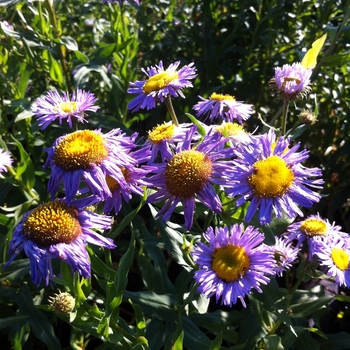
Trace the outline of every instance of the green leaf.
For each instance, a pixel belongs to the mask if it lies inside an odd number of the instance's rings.
[[[210,345],[210,350],[220,350],[220,349],[222,342],[223,338],[223,334],[221,331],[215,338],[212,342],[211,347]]]
[[[203,126],[204,124],[202,123],[198,120],[192,115],[188,113],[185,113],[186,117],[187,115],[189,119],[190,119],[193,124],[197,125],[197,130],[201,136],[205,136],[207,133],[207,132]]]
[[[68,36],[66,36],[59,38],[61,39],[61,43],[69,50],[74,51],[78,51],[78,45],[76,41],[72,37]]]
[[[193,268],[189,264],[184,258],[184,254],[180,248],[184,243],[184,237],[180,232],[175,230],[171,228],[161,219],[155,219],[155,223],[165,243],[167,248],[171,253],[172,256],[178,264],[185,268],[187,271],[191,271]],[[153,206],[149,204],[150,209],[154,218],[157,214],[157,212]]]
[[[27,285],[21,285],[17,293],[13,293],[13,298],[14,302],[18,305],[20,311],[20,315],[24,315],[29,316],[28,321],[34,334],[50,349],[55,350],[60,350],[61,348],[59,340],[55,336],[53,328],[51,324],[45,315],[39,310],[35,306],[29,289]]]
[[[337,350],[342,350],[349,349],[350,339],[350,334],[347,332],[342,332],[344,331],[333,334],[326,334],[326,335],[328,339],[320,339],[319,342],[320,346],[320,350],[330,350],[328,349]]]
[[[74,53],[77,59],[83,62],[84,63],[89,63],[89,58],[83,53],[77,50],[78,51],[74,51]]]
[[[275,335],[268,335],[264,338],[265,346],[266,344],[266,349],[273,350],[283,350],[285,349],[282,344],[281,339],[278,335],[274,334]]]
[[[169,294],[161,295],[155,293],[150,291],[140,292],[135,292],[125,291],[123,296],[123,300],[128,301],[126,300],[131,299],[133,303],[139,304],[142,308],[144,314],[149,316],[156,317],[165,321],[170,321],[174,322],[177,318],[177,314],[175,308],[176,300],[174,296]]]
[[[115,275],[116,291],[118,295],[122,295],[127,285],[128,279],[128,273],[131,266],[134,258],[135,242],[135,237],[133,228],[131,226],[131,232],[130,243],[127,252],[121,257],[116,276]]]
[[[142,312],[142,308],[138,305],[134,303],[129,299],[129,302],[133,308],[135,313],[137,330],[137,335],[139,336],[143,336],[144,334],[144,330],[146,327],[146,325],[144,317]]]
[[[177,338],[174,344],[173,349],[174,350],[182,350],[183,348],[183,344],[184,332],[182,331]]]
[[[21,177],[23,182],[24,183],[26,187],[24,190],[30,190],[34,187],[35,179],[35,173],[33,164],[30,157],[23,147],[22,144],[11,135],[11,137],[16,144],[19,150],[20,154],[20,160],[17,165],[16,172],[16,174],[17,178]]]
[[[11,327],[17,323],[20,322],[24,322],[22,321],[28,320],[28,316],[12,316],[14,317],[0,318],[0,329],[2,329],[6,328]]]
[[[30,268],[30,264],[29,259],[18,259],[20,260],[15,260],[11,262],[11,263],[5,270],[1,271],[1,275],[0,280],[1,281],[8,279],[14,279],[19,278],[29,273]]]
[[[318,297],[313,300],[303,300],[302,302],[295,304],[291,304],[290,308],[292,312],[291,317],[305,317],[312,314],[312,313],[316,312],[322,308],[325,308],[332,299],[334,297],[330,296],[324,296],[322,297]]]

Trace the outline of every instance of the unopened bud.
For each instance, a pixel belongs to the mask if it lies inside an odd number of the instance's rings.
[[[53,310],[57,313],[70,314],[68,313],[72,312],[75,306],[75,299],[72,295],[67,292],[63,292],[62,294],[61,291],[58,295],[56,293],[54,297],[50,297],[50,304]]]
[[[299,118],[299,119],[302,124],[311,125],[315,124],[317,121],[317,116],[313,113],[308,110],[304,110],[300,113]]]

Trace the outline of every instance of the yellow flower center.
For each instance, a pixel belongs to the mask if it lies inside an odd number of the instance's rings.
[[[67,102],[63,102],[56,106],[55,107],[54,109],[57,111],[63,110],[62,111],[66,113],[68,113],[67,114],[76,112],[78,108],[78,102],[75,102],[69,101]]]
[[[332,251],[331,256],[335,265],[341,270],[347,270],[349,265],[349,255],[343,249],[339,248],[333,248]]]
[[[228,244],[226,247],[217,249],[212,255],[212,268],[221,279],[227,282],[237,281],[240,277],[244,276],[246,272],[250,265],[250,260],[243,247]]]
[[[143,86],[143,90],[145,94],[148,94],[154,91],[158,91],[162,89],[167,86],[167,85],[173,81],[178,79],[178,72],[172,72],[164,71],[164,72],[156,74],[156,75],[150,77]]]
[[[117,190],[120,186],[118,182],[115,179],[108,175],[106,175],[106,182],[111,192],[113,192]],[[127,169],[123,167],[120,168],[127,183],[128,181],[129,183],[131,176],[130,171]]]
[[[56,147],[54,157],[54,162],[59,166],[65,170],[70,171],[89,168],[91,164],[100,164],[108,155],[108,150],[102,135],[90,130],[84,130],[82,131],[78,131],[68,135],[61,140]]]
[[[220,125],[215,128],[215,132],[218,132],[225,137],[237,137],[244,136],[248,135],[248,133],[244,131],[243,126],[240,125],[236,123],[227,122]]]
[[[320,219],[313,218],[309,218],[309,219],[304,220],[299,229],[304,234],[308,236],[326,236],[327,234],[327,226],[326,222]]]
[[[163,140],[170,140],[174,135],[175,129],[175,125],[171,123],[165,123],[161,125],[159,125],[149,132],[148,138],[152,144],[157,144]]]
[[[170,193],[171,194],[178,197],[187,199],[191,198],[202,189],[207,182],[212,172],[212,163],[208,156],[201,152],[194,150],[186,150],[174,155],[166,166],[165,177],[166,184]]]
[[[248,179],[250,185],[256,195],[262,198],[272,198],[281,196],[286,193],[292,184],[294,179],[294,175],[293,170],[289,169],[285,161],[277,156],[271,156],[264,160],[257,161],[253,166],[255,168],[253,173]]]
[[[59,243],[64,243],[68,244],[81,235],[82,229],[78,217],[78,211],[72,206],[68,207],[65,202],[57,201],[42,204],[32,211],[26,219],[23,225],[23,232],[28,235],[30,240],[34,241],[38,246],[45,247]]]
[[[227,94],[222,94],[212,93],[209,99],[212,100],[216,100],[220,101],[227,100],[235,101],[235,97]]]

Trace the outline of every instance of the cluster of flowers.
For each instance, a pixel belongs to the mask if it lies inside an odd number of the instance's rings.
[[[237,207],[248,204],[245,220],[249,224],[256,212],[261,225],[269,224],[274,216],[278,218],[286,216],[292,219],[304,216],[299,206],[309,208],[322,197],[316,191],[322,188],[321,170],[317,168],[307,168],[301,164],[308,158],[308,150],[298,151],[300,143],[290,147],[290,138],[278,135],[271,129],[263,135],[249,135],[241,125],[253,112],[252,106],[235,100],[233,96],[213,93],[209,99],[203,98],[193,108],[198,118],[221,121],[221,125],[190,124],[178,124],[176,118],[153,129],[144,143],[138,144],[138,133],[128,136],[116,128],[105,134],[98,130],[81,130],[60,137],[46,151],[48,156],[44,167],[52,169],[48,185],[51,201],[27,213],[14,230],[9,252],[11,257],[6,266],[24,249],[31,262],[32,279],[38,286],[43,278],[47,285],[53,277],[51,258],[61,258],[84,277],[90,276],[90,262],[84,244],[91,243],[110,249],[115,248],[114,242],[91,229],[108,229],[113,221],[109,213],[118,214],[124,201],[128,202],[135,195],[143,195],[146,188],[149,193],[147,203],[160,202],[162,206],[157,215],[165,221],[169,220],[175,209],[182,204],[186,229],[190,230],[193,224],[196,202],[200,202],[213,212],[220,214],[223,206],[219,195],[220,191],[233,198]],[[242,224],[225,227],[209,228],[203,235],[205,242],[197,242],[190,253],[198,268],[194,276],[200,292],[209,297],[215,295],[225,305],[235,304],[239,298],[245,307],[244,298],[253,288],[261,292],[260,284],[266,284],[271,276],[280,275],[297,260],[300,247],[307,244],[309,248],[309,258],[317,257],[320,263],[328,268],[328,275],[334,277],[339,284],[349,286],[349,273],[350,241],[347,234],[341,232],[339,227],[324,220],[317,214],[302,221],[291,224],[284,235],[277,237],[274,247],[264,244],[264,235],[256,228]],[[175,62],[165,70],[161,61],[157,66],[143,69],[148,80],[133,82],[127,92],[138,95],[128,105],[132,111],[154,108],[158,102],[170,103],[172,97],[184,97],[182,89],[193,86],[190,81],[197,76],[193,62],[178,70],[180,62]],[[71,128],[74,122],[85,122],[86,111],[97,111],[95,95],[78,89],[71,99],[68,94],[61,94],[56,90],[50,91],[45,97],[38,99],[33,111],[43,130],[57,118],[61,124],[65,118]],[[278,68],[271,84],[281,98],[292,100],[305,93],[309,87],[311,71],[300,64]],[[104,216],[93,213],[85,208],[100,202],[104,203]],[[56,199],[63,183],[65,198]]]

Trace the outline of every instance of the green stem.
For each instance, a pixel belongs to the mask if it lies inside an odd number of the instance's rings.
[[[172,103],[171,98],[169,95],[168,97],[166,97],[164,101],[170,115],[173,123],[176,127],[177,126],[179,125],[178,120],[175,113]]]
[[[300,285],[303,280],[305,273],[306,268],[304,267],[292,289],[290,289],[288,293],[290,296],[286,301],[286,306],[287,312],[289,308],[294,294]],[[273,335],[278,329],[282,323],[282,322],[279,318],[273,327],[269,332],[269,335]]]
[[[56,46],[60,61],[62,69],[63,70],[66,82],[66,87],[70,93],[72,91],[70,77],[69,71],[67,66],[65,54],[64,50],[64,46],[59,43],[56,43]],[[58,28],[58,24],[55,11],[53,5],[52,7],[49,0],[45,0],[45,2],[46,8],[49,14],[49,16],[50,22],[53,28],[53,34],[54,38],[60,40],[60,31]]]
[[[286,123],[289,107],[290,102],[286,100],[284,100],[283,110],[282,115],[281,132],[281,136],[284,136],[286,133]]]

